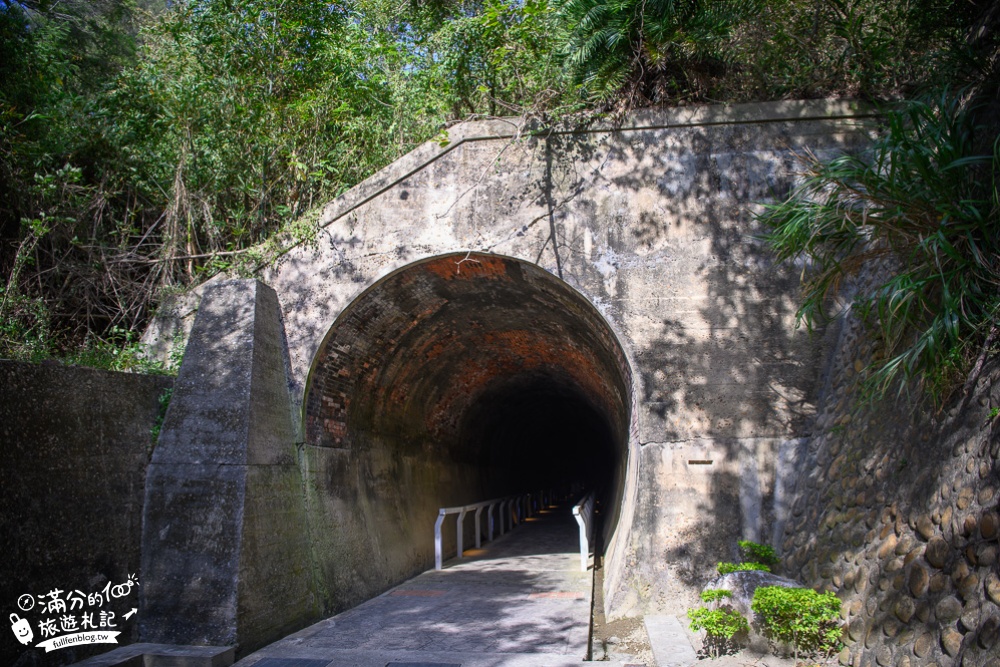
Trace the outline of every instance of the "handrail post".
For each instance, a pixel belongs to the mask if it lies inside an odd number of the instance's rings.
[[[476,509],[474,523],[475,521],[475,548],[477,549],[481,548],[481,528],[480,517],[484,506],[481,505]]]
[[[574,507],[573,512],[577,521],[579,529],[580,558],[581,560],[581,571],[587,571],[587,561],[589,553],[589,542],[585,525],[584,519],[581,515],[578,507]]]
[[[494,537],[494,532],[495,524],[494,526],[493,508],[497,505],[496,501],[489,504],[487,512],[487,521],[488,541],[493,541]]]
[[[593,492],[586,495],[582,500],[573,507],[572,512],[577,522],[579,529],[580,555],[581,561],[581,571],[587,571],[589,550],[590,529],[592,525],[592,517],[594,504],[595,500]]]
[[[441,527],[446,514],[442,508],[435,523],[434,533],[435,545],[435,570],[442,570],[442,544]]]
[[[463,558],[463,545],[464,539],[463,530],[464,518],[466,514],[466,509],[462,508],[458,515],[456,532],[457,534],[457,558]]]

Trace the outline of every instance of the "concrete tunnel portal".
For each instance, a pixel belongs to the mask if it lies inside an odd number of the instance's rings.
[[[604,318],[582,294],[535,264],[496,255],[459,253],[439,256],[404,266],[369,287],[340,314],[320,346],[307,385],[304,408],[306,442],[314,460],[311,465],[321,532],[328,527],[369,540],[368,554],[407,553],[386,567],[403,575],[426,567],[436,508],[511,494],[579,485],[598,491],[604,508],[604,537],[613,535],[629,493],[626,488],[632,418],[632,377],[622,346]],[[349,585],[344,569],[364,578],[363,556],[342,550],[326,572],[335,589]],[[352,517],[346,506],[359,508]]]

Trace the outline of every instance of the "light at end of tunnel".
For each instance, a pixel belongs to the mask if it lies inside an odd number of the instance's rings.
[[[533,517],[528,517],[524,519],[524,521],[529,522],[533,522],[538,520],[537,518]]]

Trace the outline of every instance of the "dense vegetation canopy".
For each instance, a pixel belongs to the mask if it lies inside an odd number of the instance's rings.
[[[129,349],[164,293],[261,261],[260,244],[280,233],[309,234],[313,209],[458,120],[493,115],[527,115],[544,124],[569,116],[620,112],[640,106],[846,96],[884,102],[909,98],[936,87],[970,85],[978,98],[996,94],[986,83],[995,77],[997,11],[983,0],[343,0],[0,0],[0,357],[37,358]]]

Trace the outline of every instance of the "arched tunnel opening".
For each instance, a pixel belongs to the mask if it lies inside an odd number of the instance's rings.
[[[630,370],[618,340],[598,310],[576,290],[536,265],[503,256],[464,253],[437,257],[404,266],[368,288],[339,316],[319,349],[309,379],[304,410],[314,536],[328,536],[321,546],[327,564],[320,564],[330,588],[340,591],[366,581],[373,589],[425,568],[431,556],[431,529],[439,507],[460,505],[517,493],[575,488],[597,491],[602,505],[604,541],[615,531],[625,501],[632,399]]]

